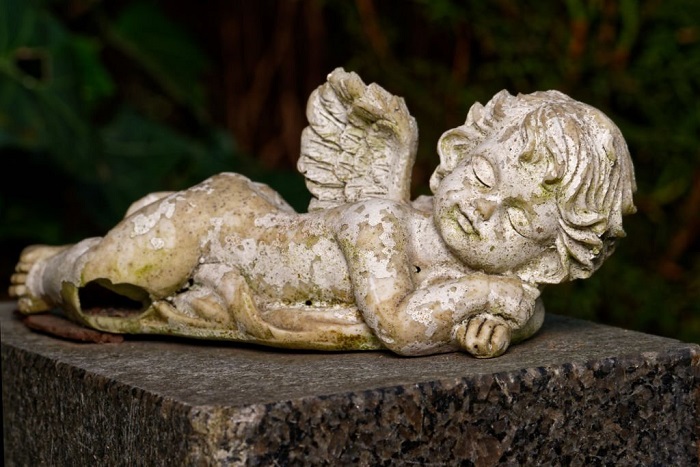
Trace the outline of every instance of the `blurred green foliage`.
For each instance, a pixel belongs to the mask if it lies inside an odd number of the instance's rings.
[[[170,21],[150,3],[136,2],[128,5],[111,21],[99,9],[91,13],[89,29],[78,32],[70,29],[64,12],[62,19],[57,13],[64,2],[4,0],[0,5],[0,143],[5,163],[0,187],[1,239],[24,238],[37,242],[58,243],[73,240],[111,226],[130,202],[151,191],[171,189],[199,181],[214,172],[229,168],[234,146],[230,136],[207,120],[203,88],[199,80],[207,65],[205,56],[183,29]],[[138,89],[124,90],[118,82],[119,75],[107,67],[103,55],[108,50],[114,56],[112,62],[129,67],[129,72],[144,75],[141,79],[127,81]]]
[[[323,54],[327,73],[338,65],[358,72],[367,82],[376,81],[395,94],[404,96],[420,127],[421,139],[414,177],[415,194],[426,193],[428,177],[437,163],[434,147],[441,132],[462,123],[472,102],[485,102],[500,89],[523,93],[555,88],[606,112],[622,128],[635,162],[639,189],[636,200],[640,212],[626,219],[627,236],[611,259],[590,279],[546,289],[547,311],[605,322],[619,326],[700,342],[700,109],[700,3],[695,0],[619,0],[545,0],[540,2],[431,0],[381,1],[308,0],[319,10],[325,37],[307,47],[284,49],[304,64],[304,55]],[[13,247],[20,243],[63,243],[102,233],[117,221],[130,202],[149,192],[182,188],[220,171],[239,171],[256,179],[269,182],[301,210],[306,204],[298,174],[274,178],[234,144],[234,139],[212,115],[213,102],[203,78],[212,68],[212,58],[185,26],[164,14],[168,3],[139,0],[117,2],[29,0],[1,0],[0,5],[0,148],[4,163],[0,178],[0,244]],[[258,26],[272,37],[280,21]],[[263,2],[266,8],[276,8],[278,2]],[[324,77],[312,77],[318,86]]]

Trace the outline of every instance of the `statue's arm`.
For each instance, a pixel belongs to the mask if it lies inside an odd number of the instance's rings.
[[[386,347],[400,354],[417,355],[454,350],[474,341],[485,341],[482,349],[466,349],[477,356],[492,356],[489,348],[494,332],[497,340],[506,339],[505,348],[510,342],[511,334],[526,326],[534,311],[537,294],[517,278],[508,278],[477,273],[454,279],[435,281],[428,286],[416,288],[412,271],[413,266],[409,252],[405,213],[399,205],[377,201],[366,204],[362,216],[347,215],[339,230],[338,240],[345,254],[358,308],[367,324]],[[479,329],[492,330],[487,334],[465,337],[468,331],[474,335],[474,326],[469,326],[471,319],[481,319]]]
[[[414,342],[420,340],[425,328],[421,323],[405,320],[399,311],[401,303],[414,289],[405,224],[405,214],[400,206],[386,201],[375,201],[363,203],[361,209],[350,208],[341,220],[336,236],[339,244],[345,256],[352,285],[356,304],[365,322],[385,346],[398,353],[411,354],[407,349]]]
[[[536,332],[542,323],[544,309],[539,298],[539,290],[514,277],[497,276],[480,273],[473,273],[454,279],[440,281],[414,291],[403,300],[398,312],[407,318],[430,324],[429,331],[433,345],[438,345],[445,342],[454,348],[460,348],[478,357],[492,357],[502,354],[512,342],[523,340]]]

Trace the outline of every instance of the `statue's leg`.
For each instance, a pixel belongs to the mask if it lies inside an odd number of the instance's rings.
[[[154,302],[154,306],[163,319],[176,333],[196,337],[233,340],[263,344],[277,347],[336,350],[361,350],[382,348],[381,344],[361,318],[354,306],[349,306],[345,309],[336,308],[326,309],[305,306],[287,307],[276,305],[259,306],[253,292],[245,279],[235,268],[221,264],[205,264],[198,267],[188,288],[169,299]]]
[[[75,245],[52,246],[44,245],[31,245],[22,251],[14,273],[11,277],[11,285],[9,289],[9,295],[18,300],[18,309],[24,313],[41,313],[61,304],[61,283],[67,281],[75,283],[76,287],[81,287],[76,278],[82,274],[74,272],[77,259],[87,253],[86,242],[81,242]],[[127,212],[125,217],[172,194],[172,192],[159,192],[148,195],[133,203]],[[98,254],[97,265],[113,256],[108,254]],[[90,247],[99,247],[100,242],[96,239],[86,240]],[[124,229],[116,228],[117,233]],[[111,277],[102,277],[109,281]]]
[[[176,192],[170,191],[164,191],[158,192],[151,193],[132,203],[125,213],[124,217],[127,217],[146,206],[161,200],[175,193]]]
[[[179,322],[190,326],[232,333],[237,339],[246,340],[268,339],[272,337],[270,326],[264,322],[254,301],[253,294],[243,276],[233,267],[218,263],[198,266],[188,286],[170,298],[153,302],[157,309],[172,322]]]
[[[222,174],[213,177],[190,189],[170,194],[153,194],[153,201],[146,199],[138,202],[129,210],[130,214],[111,230],[95,249],[92,259],[84,268],[83,281],[109,280],[113,284],[128,284],[144,289],[154,301],[171,296],[186,287],[205,255],[213,260],[228,261],[217,257],[217,250],[226,250],[225,239],[229,232],[237,232],[241,235],[252,235],[251,226],[255,217],[277,212],[277,208],[273,206],[254,190],[249,179],[231,174]]]
[[[56,307],[72,310],[72,316],[85,324],[85,312],[96,313],[100,310],[120,310],[131,315],[137,315],[149,307],[152,301],[175,293],[187,280],[198,263],[200,250],[198,239],[202,229],[193,228],[177,230],[172,228],[172,218],[153,216],[153,235],[134,235],[134,224],[127,219],[116,226],[105,237],[88,239],[71,246],[49,246],[37,245],[26,248],[22,253],[11,280],[10,295],[18,300],[18,307],[22,313],[37,313]],[[151,205],[142,211],[147,214],[158,208]],[[168,248],[159,248],[160,244],[156,240],[166,243]]]

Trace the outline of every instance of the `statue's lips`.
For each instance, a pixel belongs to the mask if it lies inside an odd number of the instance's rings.
[[[471,235],[480,235],[474,224],[468,216],[459,206],[454,206],[453,211],[456,221],[460,227],[466,234]]]

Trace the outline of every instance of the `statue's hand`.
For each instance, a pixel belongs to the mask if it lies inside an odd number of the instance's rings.
[[[456,325],[453,330],[453,336],[460,347],[472,355],[478,358],[490,358],[499,356],[505,353],[511,342],[511,330],[507,323],[501,318],[487,313],[483,313],[469,318]]]
[[[539,291],[516,278],[497,276],[490,276],[488,282],[489,291],[486,306],[483,312],[469,316],[455,326],[452,332],[453,337],[460,347],[474,356],[480,358],[489,358],[501,355],[506,351],[510,344],[513,333],[526,325],[533,313]]]

